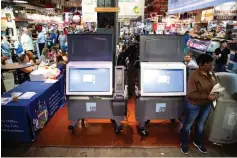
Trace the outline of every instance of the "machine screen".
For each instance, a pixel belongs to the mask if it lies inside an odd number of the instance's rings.
[[[180,92],[184,92],[184,70],[182,69],[146,69],[144,70],[143,83],[143,89],[144,93],[161,93]]]
[[[108,68],[70,68],[69,71],[69,92],[109,92],[110,90],[110,69]]]

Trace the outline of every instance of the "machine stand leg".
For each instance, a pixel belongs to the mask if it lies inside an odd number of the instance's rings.
[[[111,119],[111,121],[115,126],[115,132],[116,134],[120,134],[123,129],[123,126],[115,120]]]
[[[75,130],[77,125],[79,121],[80,120],[75,120],[77,121],[72,121],[72,123],[68,126],[68,130],[71,130],[72,134],[75,134]]]
[[[139,130],[140,135],[143,136],[148,136],[149,132],[146,130],[146,126],[150,123],[150,120],[146,120],[148,121],[143,121],[145,122],[141,123]]]
[[[171,123],[174,123],[175,121],[175,119],[170,119]]]
[[[85,120],[83,119],[81,119],[81,127],[85,127]]]

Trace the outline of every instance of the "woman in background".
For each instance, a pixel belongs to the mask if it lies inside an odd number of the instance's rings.
[[[31,61],[30,60],[29,56],[27,54],[23,54],[22,56],[21,54],[20,61],[26,64],[32,64],[32,66],[27,67],[22,69],[20,69],[19,76],[20,74],[19,79],[19,84],[20,84],[26,81],[30,80],[29,74],[34,71],[34,67],[33,65]]]
[[[184,154],[188,154],[188,146],[189,132],[191,127],[195,121],[196,119],[196,124],[195,139],[193,143],[198,149],[199,151],[203,153],[207,153],[207,151],[202,142],[203,128],[205,122],[209,114],[212,107],[212,102],[218,98],[217,94],[210,94],[210,93],[217,81],[216,77],[212,71],[212,64],[213,58],[207,54],[201,54],[197,59],[197,63],[200,67],[196,70],[189,76],[187,88],[187,103],[185,109],[185,119],[182,130],[181,131],[181,150]]]
[[[34,65],[39,65],[40,63],[39,59],[34,57],[34,56],[32,52],[33,51],[27,51],[26,53],[29,58],[30,62]]]
[[[48,48],[44,48],[42,51],[42,55],[40,57],[40,62],[44,62],[47,63],[48,56],[49,50]]]

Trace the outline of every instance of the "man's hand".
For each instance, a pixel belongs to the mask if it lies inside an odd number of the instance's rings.
[[[6,60],[9,58],[5,56],[2,56],[1,58],[1,62],[4,66]]]
[[[217,99],[217,95],[211,94],[208,96],[208,100],[213,101],[215,101]]]

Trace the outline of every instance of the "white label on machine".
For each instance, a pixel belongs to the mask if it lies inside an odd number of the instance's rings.
[[[234,112],[229,115],[228,125],[232,126],[236,125],[237,121],[237,113]]]
[[[86,112],[96,112],[96,103],[92,102],[88,102],[87,104],[86,102]]]
[[[169,84],[169,76],[165,75],[158,75],[157,80],[158,83],[165,84]]]
[[[166,112],[166,103],[156,103],[156,112]]]

